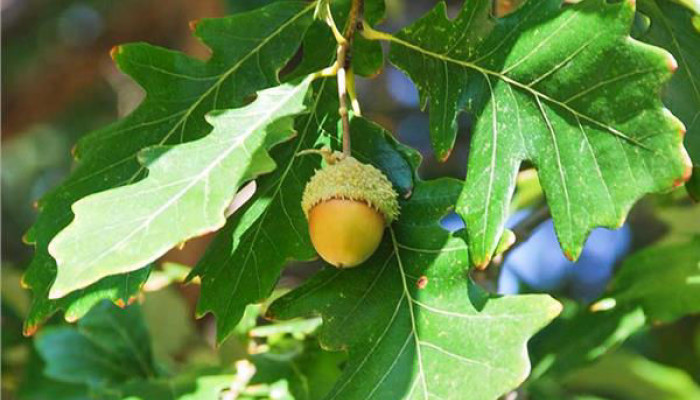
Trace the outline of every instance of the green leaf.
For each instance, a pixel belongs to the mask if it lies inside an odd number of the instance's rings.
[[[532,354],[533,370],[532,379],[536,381],[545,377],[556,380],[574,370],[592,362],[625,342],[630,336],[644,328],[648,322],[641,308],[637,307],[618,308],[611,310],[593,312],[584,305],[576,305],[572,315],[560,317],[534,337],[529,346]]]
[[[681,183],[687,169],[680,131],[683,125],[665,110],[657,94],[663,83],[671,77],[672,57],[664,51],[632,40],[628,37],[634,12],[634,2],[627,1],[586,0],[574,5],[562,6],[559,0],[532,0],[505,18],[495,19],[490,16],[490,0],[467,1],[455,20],[448,19],[444,3],[393,37],[370,31],[367,36],[391,41],[390,61],[410,76],[418,88],[423,106],[429,107],[431,139],[438,158],[447,159],[457,134],[457,113],[468,109],[475,117],[466,182],[456,210],[465,218],[472,262],[482,267],[489,262],[503,232],[517,173],[522,162],[528,160],[537,168],[564,253],[571,259],[577,259],[589,230],[596,226],[617,227],[621,225],[631,205],[645,193],[660,191]]]
[[[308,225],[301,207],[301,198],[306,183],[320,166],[320,157],[311,155],[300,157],[295,156],[299,151],[317,146],[319,132],[326,131],[335,136],[337,105],[337,90],[333,80],[324,80],[318,84],[318,89],[311,100],[310,113],[296,120],[297,138],[273,151],[273,157],[279,167],[275,172],[259,178],[256,192],[246,205],[233,216],[211,245],[192,273],[202,278],[202,291],[197,310],[200,316],[211,311],[217,318],[217,338],[220,343],[227,338],[241,318],[246,305],[262,301],[271,294],[285,264],[291,260],[310,260],[316,256],[308,235]],[[374,159],[374,164],[390,177],[399,191],[410,192],[412,185],[411,175],[404,174],[411,169],[406,160],[393,150],[398,144],[379,126],[357,117],[352,123],[351,131],[364,139],[356,142],[353,154],[364,163]]]
[[[180,291],[173,287],[167,287],[159,291],[146,293],[145,298],[141,307],[146,326],[153,337],[157,338],[152,345],[154,355],[157,359],[170,361],[182,355],[183,348],[192,343],[192,339],[197,337],[190,304]]]
[[[63,382],[47,377],[44,373],[45,365],[36,351],[32,351],[23,367],[21,372],[23,376],[15,392],[15,398],[22,400],[95,400],[90,394],[90,389],[85,384],[79,384]],[[19,373],[19,367],[12,370],[2,370],[7,383],[15,372]]]
[[[607,297],[614,299],[617,307],[623,307],[631,305],[637,305],[641,307],[649,319],[654,321],[669,322],[686,315],[700,312],[700,238],[696,238],[686,243],[652,247],[643,250],[626,259],[611,285],[610,293]]]
[[[664,92],[664,101],[671,111],[685,123],[687,131],[685,139],[685,144],[696,168],[700,168],[700,51],[700,29],[694,25],[692,19],[700,17],[698,9],[690,9],[673,2],[665,0],[640,0],[639,5],[639,11],[650,19],[649,29],[638,38],[642,41],[665,48],[672,53],[678,64],[678,70],[670,81]],[[689,191],[695,198],[700,200],[700,172],[694,172],[692,176],[692,185],[687,186]]]
[[[260,175],[274,170],[275,164],[266,151],[293,135],[293,117],[305,110],[304,103],[312,75],[297,84],[287,84],[259,92],[256,100],[248,106],[209,114],[207,119],[214,127],[211,133],[204,138],[181,145],[151,148],[141,153],[141,157],[149,172],[148,177],[136,183],[89,196],[72,205],[75,220],[54,238],[49,247],[49,251],[57,261],[58,273],[48,297],[56,298],[89,285],[106,276],[133,271],[157,259],[171,248],[191,238],[217,230],[225,224],[225,212],[236,192],[244,183]]]
[[[315,338],[310,338],[299,343],[301,348],[290,352],[280,354],[272,351],[252,356],[252,361],[257,369],[256,374],[251,380],[250,385],[255,386],[262,383],[270,383],[283,380],[287,382],[290,390],[296,400],[304,400],[321,399],[329,392],[340,375],[341,371],[340,366],[345,358],[343,354],[327,352],[320,348]]]
[[[520,384],[529,373],[526,340],[558,314],[561,305],[546,295],[491,297],[467,278],[467,249],[462,238],[450,234],[440,227],[439,221],[452,207],[461,188],[461,182],[449,178],[428,182],[417,182],[410,199],[402,202],[401,218],[389,228],[379,249],[363,266],[346,270],[327,267],[298,288],[274,302],[268,311],[268,317],[283,319],[320,314],[324,321],[320,338],[323,349],[348,350],[349,358],[342,375],[328,397],[396,399],[403,398],[456,398],[468,393],[470,399],[494,399]]]
[[[185,400],[208,400],[221,398],[221,394],[235,382],[236,375],[231,373],[227,374],[215,369],[211,371],[204,370],[191,373],[187,373],[168,378],[162,378],[147,380],[140,380],[129,382],[109,391],[117,398],[123,400],[156,400],[160,399]]]
[[[108,302],[102,302],[79,321],[77,327],[59,327],[46,329],[35,340],[36,348],[46,364],[45,373],[48,377],[64,382],[86,384],[97,387],[108,384],[119,384],[135,378],[148,378],[157,375],[150,345],[150,338],[138,307],[134,306],[122,309]]]
[[[533,359],[536,365],[533,375],[535,379],[545,376],[560,377],[581,366],[591,362],[625,341],[633,334],[655,322],[669,322],[686,315],[700,312],[700,238],[693,241],[647,248],[626,259],[603,298],[591,306],[583,308],[559,319],[542,331],[532,342]]]
[[[79,292],[57,301],[49,300],[47,296],[56,273],[55,262],[47,251],[48,243],[73,219],[70,207],[77,200],[91,194],[134,182],[143,177],[145,170],[136,157],[142,149],[156,145],[172,145],[200,138],[212,129],[203,116],[213,109],[226,109],[243,105],[247,97],[261,89],[278,85],[277,73],[295,53],[312,18],[313,5],[301,2],[279,2],[259,10],[220,19],[204,19],[197,24],[195,33],[212,49],[212,57],[205,62],[168,50],[144,44],[134,44],[117,47],[113,54],[120,68],[146,89],[146,99],[132,114],[117,123],[88,135],[80,141],[75,152],[79,162],[71,177],[62,185],[43,198],[39,204],[41,211],[37,222],[27,236],[28,241],[36,245],[36,254],[23,282],[34,291],[33,305],[25,325],[25,333],[31,333],[46,318],[63,307],[72,318],[79,318],[99,299],[126,300],[135,293],[148,276],[148,270],[108,278]]]
[[[568,392],[593,393],[604,393],[615,399],[654,400],[660,399],[669,400],[684,400],[700,398],[700,387],[686,371],[651,361],[637,354],[629,352],[618,352],[585,369],[580,370],[566,378],[563,382]]]

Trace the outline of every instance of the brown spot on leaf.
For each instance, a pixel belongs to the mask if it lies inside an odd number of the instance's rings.
[[[24,329],[23,330],[23,334],[25,337],[29,337],[34,335],[37,331],[38,329],[38,325],[34,324],[35,325],[25,325]]]
[[[474,267],[479,270],[485,270],[488,266],[491,260],[490,256],[487,256],[485,259],[481,260],[475,260],[474,263]]]
[[[453,149],[454,148],[450,148],[443,154],[439,156],[439,162],[443,163],[447,161],[450,157],[452,153]]]
[[[132,304],[138,300],[138,295],[134,296],[129,297],[126,304],[127,306]]]
[[[574,262],[576,258],[574,256],[570,251],[571,250],[565,249],[564,252],[564,256],[570,261]]]
[[[667,56],[667,66],[672,73],[675,73],[678,67],[678,64],[674,57],[669,53]]]
[[[118,46],[114,46],[111,48],[109,53],[112,60],[116,61],[116,57],[119,53],[121,50],[121,46],[117,45]]]
[[[686,150],[682,149],[684,157],[684,170],[682,176],[678,178],[673,181],[673,187],[675,188],[680,186],[684,184],[689,181],[692,175],[693,171],[693,166],[692,161],[689,156]]]
[[[416,285],[418,289],[423,289],[427,286],[428,282],[428,280],[427,276],[423,275],[417,280]]]
[[[196,31],[197,26],[200,21],[201,20],[197,19],[195,20],[189,21],[188,25],[190,30],[193,32]]]

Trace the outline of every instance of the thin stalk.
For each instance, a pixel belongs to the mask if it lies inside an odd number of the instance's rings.
[[[347,89],[349,98],[350,98],[352,110],[357,117],[362,115],[360,104],[356,94],[355,83],[355,76],[353,72],[352,68],[349,68],[347,75]]]
[[[339,114],[342,122],[343,152],[345,156],[351,156],[351,138],[348,107],[347,105],[348,91],[349,86],[353,103],[353,108],[359,109],[359,102],[355,106],[356,100],[354,89],[354,76],[350,67],[350,55],[354,36],[358,23],[361,23],[364,5],[364,0],[353,0],[348,19],[343,35],[343,40],[338,40],[337,58],[336,60],[339,103]],[[348,72],[352,75],[348,78]]]

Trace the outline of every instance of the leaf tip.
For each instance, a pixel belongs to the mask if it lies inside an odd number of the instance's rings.
[[[69,323],[73,323],[77,322],[80,318],[80,316],[79,314],[71,313],[66,313],[64,317],[65,321],[66,321]]]
[[[115,46],[114,46],[110,49],[109,54],[111,59],[116,62],[116,60],[117,56],[121,53],[122,47],[123,46],[117,45]]]
[[[200,21],[200,19],[197,19],[189,21],[188,25],[190,30],[193,32],[195,32]]]
[[[33,244],[32,238],[30,237],[30,233],[28,230],[21,238],[22,242],[26,245],[30,245]]]
[[[667,53],[666,57],[667,57],[666,63],[671,73],[675,73],[678,67],[678,64],[675,58],[671,53]]]
[[[25,324],[25,325],[22,332],[25,337],[30,337],[35,335],[38,330],[39,326],[38,324]]]
[[[48,298],[51,300],[55,300],[61,298],[65,296],[65,293],[61,290],[54,287],[49,291],[49,293]]]
[[[571,251],[573,250],[567,248],[563,250],[564,255],[568,261],[575,262],[577,259],[580,253],[580,249],[579,251]]]
[[[683,160],[683,171],[682,175],[674,180],[672,186],[674,189],[684,184],[690,180],[693,174],[694,166],[692,161],[688,153],[681,144],[681,148]]]
[[[21,276],[20,281],[19,283],[21,288],[29,290],[31,287],[26,281],[26,273]]]
[[[475,268],[479,270],[485,270],[486,268],[489,264],[491,260],[491,256],[487,256],[483,259],[474,259],[473,263]]]
[[[450,157],[452,152],[453,148],[451,148],[444,150],[440,150],[437,155],[438,161],[442,163],[446,162]]]
[[[613,298],[606,298],[598,301],[593,304],[589,308],[591,312],[598,312],[605,311],[613,309],[616,305],[616,300]]]
[[[563,310],[563,306],[562,303],[554,299],[550,306],[548,312],[549,310],[548,316],[552,319],[553,319],[559,316]]]

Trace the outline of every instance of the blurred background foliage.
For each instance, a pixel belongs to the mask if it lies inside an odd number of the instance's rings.
[[[207,367],[227,379],[222,387],[230,398],[319,398],[329,389],[342,367],[344,356],[323,351],[314,342],[317,319],[272,325],[258,318],[262,306],[250,307],[235,337],[217,349],[212,318],[194,319],[198,285],[177,286],[200,256],[208,238],[203,238],[167,255],[150,278],[140,304],[123,311],[109,304],[100,305],[87,318],[100,319],[100,315],[135,315],[123,324],[136,324],[151,338],[146,345],[154,367],[147,387],[124,386],[129,377],[119,377],[106,393],[104,387],[76,376],[79,371],[59,362],[70,354],[55,355],[65,339],[82,333],[57,316],[32,339],[21,336],[21,325],[28,308],[30,293],[20,288],[20,278],[33,252],[21,239],[37,215],[33,203],[71,171],[71,148],[79,137],[132,111],[143,96],[142,90],[115,68],[108,54],[113,45],[141,40],[206,58],[208,51],[190,35],[187,22],[204,17],[215,17],[260,7],[271,0],[90,0],[2,0],[2,11],[2,396],[6,399],[63,399],[118,398],[127,394],[146,399],[158,390],[158,381],[177,375],[185,387],[208,377]],[[537,223],[528,239],[487,271],[472,277],[489,290],[509,293],[545,291],[557,295],[566,305],[563,317],[533,340],[533,376],[517,398],[548,399],[700,399],[700,318],[690,317],[648,327],[633,312],[612,328],[618,337],[597,348],[580,347],[602,356],[589,365],[566,367],[564,355],[553,360],[547,348],[548,335],[563,328],[575,340],[595,339],[595,333],[606,327],[604,316],[583,327],[567,325],[567,318],[582,312],[602,294],[624,257],[651,243],[679,244],[700,233],[700,207],[695,207],[682,189],[666,195],[650,196],[636,206],[622,230],[594,230],[579,261],[572,263],[563,258],[545,208],[535,173],[524,168],[518,181],[511,227],[529,218]],[[388,65],[381,75],[371,80],[360,79],[357,86],[366,115],[395,133],[399,140],[419,150],[425,158],[420,173],[425,179],[444,175],[464,178],[469,144],[470,120],[463,114],[456,149],[447,163],[437,163],[428,144],[428,116],[420,111],[417,93],[408,78]],[[387,18],[382,28],[391,32],[417,18],[436,4],[430,0],[387,0]],[[280,291],[293,286],[314,271],[314,265],[288,270],[281,282]],[[446,229],[459,230],[463,222],[454,214],[444,219]],[[518,4],[499,0],[496,10],[503,15]],[[452,14],[462,2],[448,1]],[[551,365],[565,366],[553,374]]]

